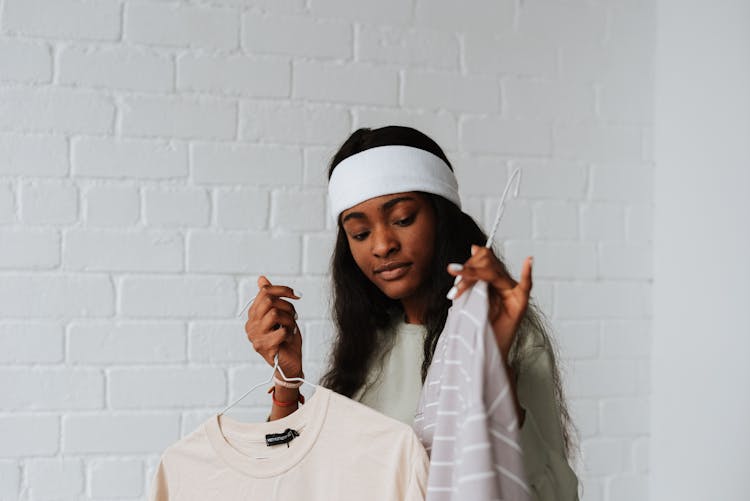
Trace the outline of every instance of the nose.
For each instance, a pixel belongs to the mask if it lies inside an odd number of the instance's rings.
[[[400,245],[394,234],[390,229],[379,226],[373,230],[371,235],[372,251],[373,255],[380,258],[386,257],[400,248]]]

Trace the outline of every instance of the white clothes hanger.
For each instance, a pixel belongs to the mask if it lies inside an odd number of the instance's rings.
[[[218,415],[222,415],[244,398],[255,389],[273,382],[274,375],[277,368],[281,375],[282,379],[289,382],[300,381],[304,384],[307,384],[317,390],[318,386],[302,378],[297,377],[289,378],[285,375],[278,363],[278,351],[274,356],[274,366],[272,371],[268,380],[259,383],[253,386],[242,395],[218,413]],[[256,295],[247,303],[246,308],[258,296]],[[239,313],[242,314],[242,313],[244,309]],[[295,333],[297,328],[295,327]]]
[[[504,213],[505,207],[505,200],[509,189],[514,179],[516,179],[516,182],[513,197],[517,199],[519,191],[521,176],[521,172],[520,168],[516,168],[508,180],[502,195],[494,223],[490,234],[485,246],[486,247],[490,248],[500,221]]]

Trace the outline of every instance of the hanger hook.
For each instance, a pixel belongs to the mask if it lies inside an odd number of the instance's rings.
[[[507,182],[501,197],[500,202],[494,223],[489,237],[484,247],[491,247],[496,231],[505,209],[505,201],[509,190],[514,180],[516,181],[512,197],[517,198],[519,193],[521,177],[521,168],[516,168],[511,175]]]

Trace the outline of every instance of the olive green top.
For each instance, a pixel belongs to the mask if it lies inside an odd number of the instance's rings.
[[[532,490],[534,501],[575,501],[579,499],[577,477],[566,459],[563,435],[559,417],[560,412],[556,404],[552,374],[552,358],[540,335],[530,334],[524,338],[524,344],[518,347],[522,362],[516,386],[519,402],[525,410],[525,418],[519,434],[524,452],[524,464],[527,480]],[[395,336],[393,348],[383,356],[382,364],[378,364],[371,370],[366,383],[352,398],[374,409],[408,424],[412,424],[422,387],[421,366],[423,359],[423,343],[427,330],[424,325],[407,323],[403,318],[386,329],[388,334]]]

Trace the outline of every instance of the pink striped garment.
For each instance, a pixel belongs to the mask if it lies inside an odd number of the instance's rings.
[[[479,280],[458,298],[450,308],[421,392],[413,427],[430,457],[426,501],[476,501],[489,500],[528,501],[531,495],[524,472],[517,417],[507,376],[488,317],[487,282]]]

